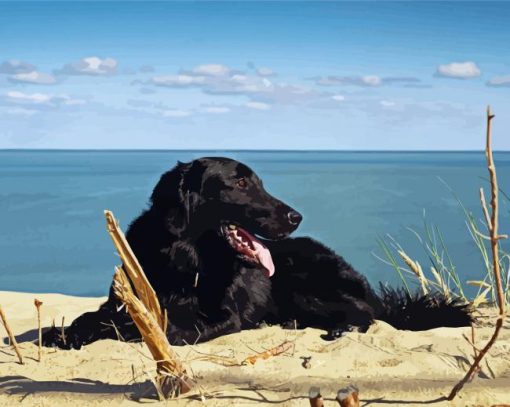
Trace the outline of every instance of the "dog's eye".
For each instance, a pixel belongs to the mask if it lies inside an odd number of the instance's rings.
[[[239,188],[243,189],[247,187],[248,185],[248,183],[245,178],[241,178],[237,180],[236,184]]]

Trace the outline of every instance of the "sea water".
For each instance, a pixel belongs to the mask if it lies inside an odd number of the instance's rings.
[[[410,256],[418,260],[426,273],[430,268],[430,262],[413,230],[423,235],[423,219],[439,228],[462,281],[475,280],[484,275],[483,261],[468,231],[463,213],[449,187],[477,219],[482,219],[478,191],[481,185],[488,191],[487,171],[483,152],[364,152],[230,151],[26,151],[0,151],[0,290],[36,292],[55,292],[84,296],[107,295],[114,268],[119,261],[106,230],[103,209],[112,210],[124,229],[147,205],[152,189],[162,173],[172,168],[178,160],[185,162],[203,156],[227,156],[244,162],[259,174],[269,192],[301,212],[305,218],[294,236],[312,236],[338,252],[374,284],[382,281],[397,285],[399,281],[394,270],[376,257],[385,257],[377,242],[378,237],[395,239]],[[499,152],[495,156],[501,190],[510,192],[510,153]],[[508,199],[501,196],[501,234],[510,232]],[[320,279],[321,269],[309,270]]]

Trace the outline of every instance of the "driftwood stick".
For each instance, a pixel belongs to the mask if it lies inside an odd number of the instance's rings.
[[[351,385],[347,387],[340,389],[337,393],[336,399],[338,403],[341,407],[360,407],[359,400],[359,393],[358,389],[354,386]]]
[[[309,398],[310,406],[313,407],[324,407],[324,404],[322,396],[320,393],[320,388],[318,387],[311,387],[309,391]]]
[[[490,106],[487,109],[487,124],[486,147],[486,155],[491,185],[491,201],[490,203],[492,211],[491,216],[491,228],[489,229],[491,240],[491,245],[493,264],[493,270],[496,283],[497,293],[497,298],[501,317],[504,317],[505,313],[505,297],[501,277],[498,246],[499,246],[499,240],[504,238],[498,234],[498,221],[499,217],[498,196],[499,189],[497,179],[496,169],[493,158],[491,138],[491,121],[495,116],[491,113]]]
[[[275,356],[282,354],[288,351],[295,346],[293,342],[286,341],[281,344],[264,352],[248,357],[241,362],[241,365],[253,365],[260,359],[264,360],[269,358]]]
[[[38,328],[38,361],[41,362],[42,356],[42,336],[41,321],[41,317],[40,308],[43,303],[39,300],[36,297],[34,300],[34,304],[36,308],[37,312]]]
[[[505,315],[505,297],[502,283],[499,260],[499,240],[504,237],[498,234],[498,185],[496,173],[496,169],[493,158],[491,139],[491,122],[494,116],[491,112],[490,107],[487,107],[487,114],[486,150],[485,151],[490,178],[491,190],[491,209],[490,220],[487,216],[488,212],[485,202],[485,199],[481,199],[481,204],[487,220],[490,237],[493,266],[493,270],[496,286],[497,301],[499,309],[499,314],[496,323],[495,329],[493,334],[485,346],[481,349],[465,375],[453,388],[447,398],[449,400],[453,400],[463,387],[467,383],[471,381],[476,373],[480,370],[480,362],[496,341],[504,323]],[[483,189],[480,194],[483,196]]]
[[[0,319],[1,319],[9,338],[11,344],[18,358],[20,364],[23,364],[23,359],[19,349],[18,346],[17,342],[8,323],[2,307],[0,305]]]

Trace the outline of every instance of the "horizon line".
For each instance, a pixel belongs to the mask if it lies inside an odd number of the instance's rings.
[[[485,149],[455,150],[388,150],[373,150],[369,149],[365,150],[357,149],[220,149],[209,148],[197,149],[145,149],[141,148],[127,149],[112,149],[76,148],[0,148],[0,152],[146,152],[150,153],[167,152],[222,152],[245,153],[336,153],[425,153],[476,153],[485,152]],[[510,152],[510,150],[492,150],[495,152]]]

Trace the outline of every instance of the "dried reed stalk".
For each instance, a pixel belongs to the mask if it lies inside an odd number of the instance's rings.
[[[402,250],[397,250],[398,253],[403,260],[417,277],[419,281],[424,295],[427,295],[429,291],[427,287],[428,281],[425,276],[419,263],[414,261]]]
[[[492,288],[492,286],[486,282],[482,281],[468,281],[466,282],[468,285],[477,286],[483,288],[483,289],[472,302],[472,308],[476,308],[483,303],[487,303],[487,295]]]
[[[436,269],[435,267],[431,266],[431,272],[433,275],[437,283],[445,298],[448,300],[450,299],[450,291],[447,284],[446,284],[444,280]]]
[[[253,365],[260,359],[264,360],[269,358],[275,356],[282,354],[288,351],[295,346],[293,342],[286,341],[281,344],[264,352],[254,355],[248,357],[244,359],[241,363],[241,365]]]
[[[41,321],[41,317],[40,308],[43,303],[37,299],[34,299],[34,304],[36,308],[37,312],[38,326],[38,361],[41,362],[42,356],[42,336]]]
[[[147,308],[147,310],[157,317],[157,322],[161,328],[165,328],[165,315],[162,311],[155,292],[144,273],[137,259],[127,241],[124,234],[120,228],[118,222],[111,211],[104,210],[109,234],[112,239],[117,251],[123,262],[123,268],[135,288],[136,294]]]
[[[113,215],[110,211],[105,211],[108,231],[123,262],[123,268],[116,267],[113,283],[114,293],[118,299],[124,303],[131,317],[135,323],[157,364],[156,388],[160,397],[166,399],[188,392],[194,384],[168,341],[166,330],[168,321],[166,313],[162,312],[159,302],[154,291]]]
[[[487,112],[486,152],[487,165],[490,177],[491,191],[491,212],[490,217],[484,198],[481,199],[482,209],[486,218],[488,228],[490,237],[493,265],[493,270],[496,284],[497,298],[499,313],[494,332],[484,348],[480,350],[466,374],[453,388],[447,398],[449,400],[453,400],[463,387],[467,383],[471,381],[480,368],[480,362],[496,341],[504,322],[505,314],[505,297],[502,283],[499,260],[499,241],[507,236],[498,234],[498,186],[496,172],[493,157],[491,141],[491,122],[494,116],[488,106]],[[481,197],[485,196],[482,189]]]
[[[11,344],[18,358],[20,364],[23,364],[23,359],[19,349],[18,346],[17,342],[8,323],[5,315],[1,306],[0,307],[0,319],[1,319],[9,338]]]

